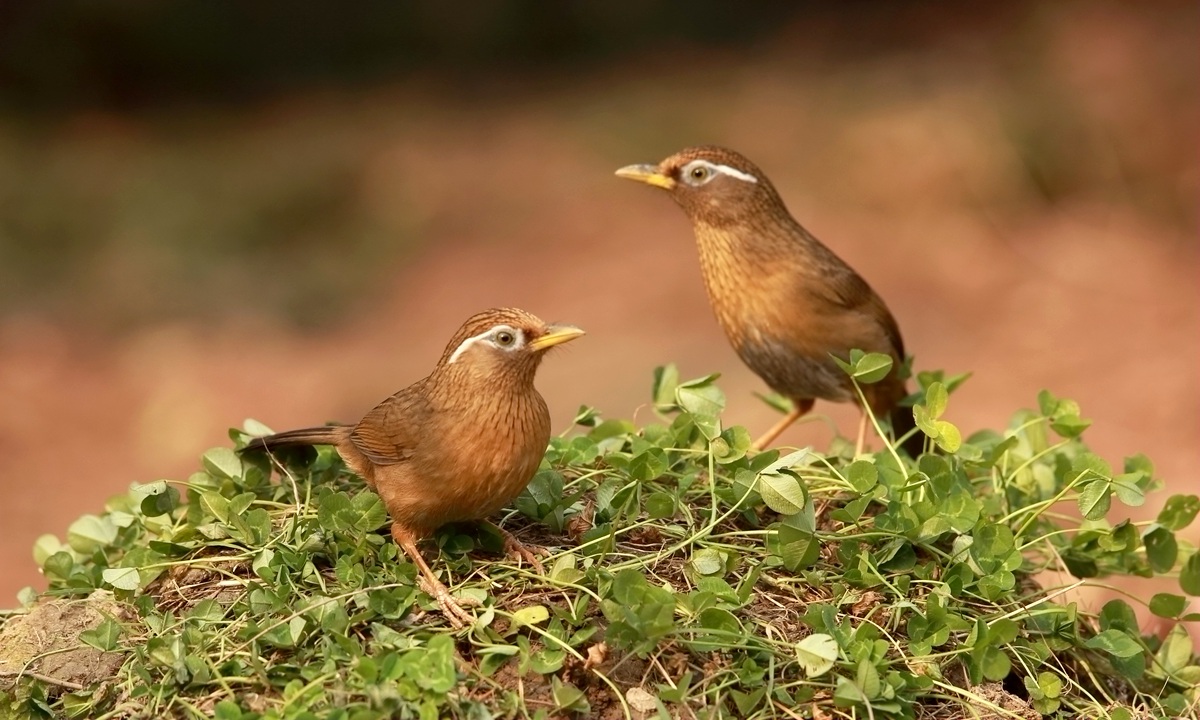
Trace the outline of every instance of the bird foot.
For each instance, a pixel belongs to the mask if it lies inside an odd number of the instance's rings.
[[[533,545],[527,545],[522,543],[513,536],[506,538],[504,548],[507,555],[519,563],[523,560],[527,562],[540,574],[544,574],[545,570],[540,558],[549,556],[551,552],[544,547]]]
[[[465,598],[460,601],[453,597],[446,586],[438,580],[426,577],[422,575],[419,579],[419,587],[436,601],[450,625],[456,629],[461,629],[472,625],[475,621],[475,617],[465,610],[463,605],[472,606],[479,606],[479,602],[472,598]]]
[[[527,562],[540,574],[544,574],[545,570],[540,558],[549,556],[550,552],[544,547],[524,544],[510,532],[496,525],[489,523],[502,536],[504,543],[503,548],[506,555],[516,560],[519,565],[521,561]]]

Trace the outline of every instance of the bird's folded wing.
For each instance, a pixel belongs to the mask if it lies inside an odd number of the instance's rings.
[[[413,386],[399,392],[380,403],[367,414],[350,433],[350,442],[372,462],[378,465],[389,465],[403,462],[411,457],[420,439],[421,429],[427,409],[423,394]]]
[[[862,277],[849,268],[835,268],[826,275],[827,282],[807,284],[804,286],[807,291],[834,305],[855,313],[864,315],[875,323],[890,345],[895,355],[904,359],[904,348],[898,325],[883,301]],[[861,347],[865,350],[877,350],[881,348]]]

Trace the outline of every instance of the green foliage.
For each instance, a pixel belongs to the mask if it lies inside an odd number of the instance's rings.
[[[724,397],[712,376],[684,381],[672,365],[656,370],[652,392],[658,417],[640,428],[585,407],[576,415],[581,434],[552,439],[542,467],[504,521],[508,528],[552,548],[544,576],[475,549],[501,545],[491,534],[451,526],[439,532],[425,552],[458,597],[476,602],[474,627],[451,633],[388,534],[385,507],[325,448],[273,481],[267,460],[216,447],[186,482],[139,485],[69,527],[66,544],[46,535],[34,547],[55,596],[110,592],[130,610],[81,632],[79,642],[126,658],[109,692],[73,691],[31,674],[0,695],[0,715],[215,717],[224,719],[437,717],[787,717],[800,706],[827,715],[898,718],[1042,713],[1062,717],[1170,717],[1194,710],[1200,666],[1187,634],[1178,626],[1162,640],[1142,635],[1129,602],[1113,599],[1095,616],[1059,597],[1093,577],[1177,573],[1181,593],[1159,592],[1146,605],[1159,618],[1195,622],[1185,595],[1200,595],[1200,557],[1180,536],[1200,511],[1196,495],[1170,496],[1153,522],[1110,521],[1115,506],[1140,506],[1161,483],[1146,457],[1131,457],[1118,472],[1086,449],[1078,406],[1042,392],[1036,410],[1021,410],[1005,431],[980,431],[964,439],[944,417],[952,391],[966,378],[922,373],[913,413],[939,452],[908,459],[890,447],[857,457],[813,451],[752,453],[747,430],[722,424]],[[876,380],[891,367],[874,356],[857,354],[845,368],[859,382]],[[1044,570],[1068,571],[1080,580],[1060,589],[1037,584]],[[1060,513],[1073,505],[1081,520]]]

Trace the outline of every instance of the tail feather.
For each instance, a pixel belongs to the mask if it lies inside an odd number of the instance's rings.
[[[254,438],[246,445],[243,451],[274,451],[282,448],[321,445],[337,445],[345,432],[345,427],[334,425],[320,427],[306,428],[282,432],[267,436]]]

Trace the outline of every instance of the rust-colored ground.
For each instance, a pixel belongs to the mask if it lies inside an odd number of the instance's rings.
[[[300,333],[251,308],[210,321],[180,320],[104,336],[75,324],[31,314],[0,316],[0,509],[0,605],[24,585],[43,586],[29,551],[39,533],[64,534],[68,524],[134,482],[187,478],[203,449],[226,442],[225,429],[251,416],[279,429],[333,419],[354,420],[377,400],[426,373],[460,320],[485,306],[514,305],[586,328],[590,335],[546,362],[539,383],[563,432],[580,403],[596,405],[608,416],[645,415],[652,367],[675,360],[687,377],[720,370],[729,402],[726,419],[760,431],[774,416],[750,394],[762,385],[736,360],[708,311],[685,218],[665,196],[611,176],[618,165],[658,159],[686,144],[715,141],[741,149],[769,173],[796,216],[861,272],[891,305],[919,367],[976,373],[951,402],[950,418],[966,430],[1002,426],[1043,387],[1079,401],[1095,424],[1085,437],[1110,462],[1140,451],[1154,459],[1171,492],[1197,492],[1200,463],[1200,274],[1194,203],[1200,183],[1194,140],[1196,88],[1162,79],[1194,56],[1193,34],[1113,9],[1077,10],[1047,24],[1048,40],[1030,84],[1015,83],[989,57],[987,45],[956,54],[851,65],[817,64],[791,49],[806,39],[800,28],[752,54],[683,63],[675,56],[589,80],[585,90],[559,88],[480,106],[434,100],[420,88],[393,88],[359,96],[314,98],[248,112],[245,124],[256,132],[297,133],[299,146],[334,132],[358,133],[348,157],[362,210],[385,223],[402,208],[417,209],[421,250],[395,261],[383,284],[370,284],[338,329]],[[1014,127],[1056,147],[1085,181],[1051,199],[1038,190]],[[819,418],[788,431],[783,443],[823,445],[831,433]],[[853,409],[818,405],[845,433],[853,430]],[[1045,101],[1079,117],[1064,129],[1037,118],[1060,118]],[[1156,495],[1137,516],[1151,518],[1166,495]],[[1122,581],[1123,589],[1148,597],[1148,590]]]

